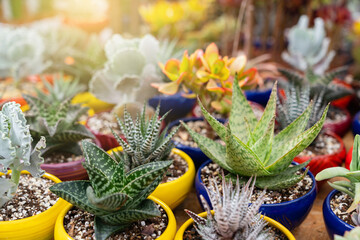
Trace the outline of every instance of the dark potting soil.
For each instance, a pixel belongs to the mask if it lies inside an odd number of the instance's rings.
[[[203,240],[203,239],[198,233],[195,228],[193,224],[192,223],[185,231],[183,237],[184,240]],[[286,240],[288,239],[285,234],[278,229],[269,225],[268,225],[264,227],[264,231],[269,231],[270,234],[274,236],[273,240]]]
[[[300,153],[299,156],[320,156],[333,154],[337,153],[340,149],[341,145],[337,140],[337,139],[329,135],[322,133],[320,133],[313,143]]]
[[[341,122],[345,120],[346,120],[347,116],[345,112],[341,109],[336,107],[330,107],[329,112],[328,110],[327,116],[325,122],[328,123],[336,123]]]
[[[208,126],[206,120],[201,120],[199,121],[190,121],[186,123],[191,129],[198,133],[211,139],[221,141],[219,137],[217,135],[212,129],[212,128]],[[198,147],[197,143],[195,142],[194,141],[186,129],[182,126],[181,126],[175,135],[174,134],[173,140],[175,143],[179,143],[183,145],[196,148],[197,147]],[[169,132],[171,132],[171,131],[178,126],[172,128]]]
[[[330,206],[332,210],[335,214],[338,217],[342,220],[349,224],[354,226],[354,224],[351,219],[351,215],[355,210],[353,212],[349,213],[346,212],[352,204],[353,198],[341,192],[338,192],[338,193],[334,195],[330,201]]]
[[[77,161],[83,159],[83,156],[81,155],[76,155],[71,153],[63,152],[53,152],[48,154],[46,155],[48,156],[44,157],[44,163],[47,164],[64,163]]]
[[[168,169],[163,178],[162,183],[170,182],[179,178],[183,175],[188,171],[188,165],[186,161],[180,156],[176,154],[172,153],[170,155],[170,159],[173,159],[173,162]]]
[[[36,178],[29,175],[20,175],[20,183],[16,193],[15,197],[13,198],[0,208],[0,221],[9,221],[21,219],[33,216],[41,213],[53,206],[56,202],[58,198],[55,194],[51,193],[49,189],[55,182],[45,178]]]
[[[279,203],[290,201],[298,198],[303,196],[312,189],[313,182],[310,176],[306,175],[303,180],[299,182],[294,186],[287,189],[283,189],[279,191],[270,190],[266,190],[264,204],[268,204]],[[210,184],[209,179],[215,179],[217,183],[220,190],[221,190],[221,168],[215,163],[210,163],[202,169],[201,174],[201,178],[205,186],[209,187]],[[254,190],[251,201],[256,201],[256,200],[262,192],[263,190],[255,187]],[[303,173],[303,170],[297,172],[297,174]]]
[[[116,119],[112,113],[110,112],[102,112],[97,114],[96,114],[88,119],[87,124],[88,127],[95,132],[96,132],[107,135],[112,135],[112,133],[111,129],[112,129],[120,136],[121,132],[118,124]]]
[[[142,220],[134,223],[127,229],[112,236],[107,240],[152,240],[158,238],[165,230],[168,224],[168,218],[166,212],[158,204],[158,207],[161,212],[161,217],[157,217],[145,220]],[[64,227],[66,231],[70,236],[76,240],[95,240],[94,228],[94,215],[74,207],[65,215],[64,222]]]

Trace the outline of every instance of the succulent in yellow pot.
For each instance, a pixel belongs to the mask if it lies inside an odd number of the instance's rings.
[[[87,171],[89,176],[89,180],[83,180],[64,182],[55,185],[50,188],[52,192],[68,201],[76,207],[76,213],[67,212],[67,218],[71,222],[75,222],[76,227],[71,230],[72,236],[68,236],[70,232],[70,229],[63,230],[64,226],[58,223],[55,232],[55,239],[70,239],[76,236],[84,238],[83,233],[91,232],[91,234],[86,236],[89,239],[104,240],[111,236],[122,238],[134,234],[142,234],[133,230],[147,226],[145,221],[157,221],[157,226],[150,235],[154,234],[161,239],[173,239],[176,230],[174,217],[166,206],[162,207],[160,203],[147,198],[160,183],[163,175],[173,161],[165,161],[151,162],[134,168],[130,171],[125,171],[125,163],[116,161],[108,154],[103,150],[91,142],[86,141],[82,141],[83,153],[85,157],[85,161],[83,164]],[[89,224],[81,224],[81,221],[89,221]],[[174,220],[169,222],[170,226],[166,223],[168,219]],[[162,213],[169,212],[170,216]],[[166,231],[169,226],[170,230]],[[63,232],[66,231],[68,235]]]
[[[43,161],[41,155],[41,151],[46,145],[44,136],[39,141],[32,149],[32,140],[26,120],[20,108],[20,105],[14,102],[5,103],[0,113],[0,147],[0,213],[0,239],[29,240],[49,240],[53,238],[53,231],[56,218],[60,211],[67,203],[61,199],[56,200],[52,200],[47,192],[46,197],[42,198],[46,192],[41,185],[47,185],[40,180],[33,181],[32,178],[22,178],[22,174],[28,175],[30,174],[35,177],[43,177],[56,183],[61,181],[54,176],[45,173],[39,166]],[[33,204],[33,200],[41,198],[45,201],[36,207],[31,205],[30,211],[17,203],[28,204]],[[8,214],[6,210],[13,208],[12,214]],[[29,189],[30,187],[33,193],[30,194]],[[21,191],[18,189],[21,184]]]
[[[126,171],[130,171],[134,168],[150,162],[162,162],[173,158],[173,163],[163,178],[161,183],[151,195],[163,201],[172,209],[179,205],[186,197],[192,187],[195,175],[195,167],[193,161],[187,154],[180,150],[175,148],[171,140],[177,129],[177,127],[167,135],[165,129],[161,134],[161,123],[167,114],[163,115],[160,119],[159,114],[160,107],[159,105],[154,114],[149,120],[146,116],[146,107],[145,105],[140,115],[133,121],[130,114],[125,109],[124,122],[118,118],[118,122],[122,134],[126,141],[114,132],[113,133],[121,147],[107,151],[113,154],[115,158],[119,162],[124,162]]]

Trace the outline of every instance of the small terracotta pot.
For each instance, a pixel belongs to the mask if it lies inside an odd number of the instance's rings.
[[[323,124],[323,129],[328,130],[340,136],[344,136],[350,128],[352,119],[350,114],[348,110],[346,109],[340,109],[346,114],[346,118],[342,121],[332,123],[328,122],[325,121],[324,126]]]
[[[334,138],[340,143],[340,147],[339,149],[336,153],[332,154],[317,156],[298,156],[294,158],[294,161],[299,163],[303,163],[311,159],[310,163],[307,165],[310,167],[310,171],[316,176],[318,173],[327,168],[341,166],[346,156],[346,152],[344,144],[341,138],[337,135],[336,134],[329,131],[330,132],[326,132],[323,134],[330,136]]]

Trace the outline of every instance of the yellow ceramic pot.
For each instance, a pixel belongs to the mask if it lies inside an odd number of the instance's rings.
[[[95,113],[112,110],[111,109],[116,105],[107,103],[98,99],[92,94],[89,92],[83,92],[85,93],[80,93],[75,96],[72,100],[72,103],[84,103],[95,111]]]
[[[295,238],[290,231],[281,224],[278,222],[268,217],[264,216],[263,216],[264,218],[269,224],[270,225],[278,229],[283,233],[284,233],[289,240],[295,240]],[[175,237],[174,240],[183,240],[183,235],[185,231],[188,227],[194,223],[194,222],[191,218],[185,222],[179,229],[177,232]],[[198,215],[204,218],[207,216],[207,212],[203,212],[199,214]],[[213,209],[212,211],[211,210],[212,214],[214,213]]]
[[[166,183],[161,183],[155,190],[151,195],[156,197],[163,201],[172,209],[176,207],[183,201],[184,201],[187,195],[191,190],[195,176],[195,167],[193,162],[191,158],[184,152],[178,149],[172,148],[172,153],[176,154],[183,158],[187,162],[188,166],[188,171],[184,175],[177,179]],[[111,152],[122,151],[121,147],[109,150],[108,153],[111,154]]]
[[[34,216],[22,219],[11,221],[0,221],[0,240],[48,240],[53,239],[54,228],[55,222],[59,214],[63,209],[69,205],[67,202],[60,198],[52,207],[45,211],[41,213]],[[56,183],[62,182],[58,178],[50,174],[45,173],[43,177],[51,180]],[[30,174],[26,171],[22,171],[21,174]]]
[[[161,206],[165,211],[168,217],[168,223],[167,227],[161,236],[156,239],[158,240],[173,240],[176,233],[176,220],[174,215],[171,209],[162,201],[152,196],[149,196],[148,199],[150,199]],[[74,206],[70,204],[68,206],[61,211],[56,220],[54,236],[54,240],[73,240],[73,238],[69,236],[65,230],[63,220],[68,211]]]

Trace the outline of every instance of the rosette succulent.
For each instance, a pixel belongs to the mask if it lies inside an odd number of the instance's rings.
[[[94,138],[93,134],[83,125],[79,123],[79,118],[84,115],[87,114],[88,108],[80,106],[79,104],[70,104],[71,99],[67,99],[61,102],[47,102],[42,99],[32,96],[23,94],[23,96],[30,108],[30,110],[26,112],[26,118],[30,126],[30,134],[36,139],[40,138],[40,136],[45,136],[47,143],[47,147],[44,152],[62,149],[75,154],[81,154],[80,146],[77,144],[81,139]]]
[[[353,198],[353,201],[347,212],[350,212],[354,210],[360,202],[360,177],[358,176],[360,172],[360,135],[356,135],[354,141],[352,156],[352,160],[350,164],[350,170],[343,167],[334,167],[325,169],[316,175],[316,180],[320,181],[328,179],[335,177],[344,177],[349,181],[343,180],[332,182],[328,182],[329,185],[335,189],[348,195]]]
[[[229,177],[236,178],[236,174],[246,179],[251,176],[258,176],[255,185],[260,188],[266,188],[272,190],[277,190],[291,187],[305,177],[307,170],[299,175],[295,173],[308,164],[308,162],[295,166],[290,166],[293,159],[296,156],[312,143],[322,128],[328,108],[326,108],[319,121],[310,128],[305,131],[313,105],[311,103],[300,116],[278,134],[274,137],[274,129],[276,113],[277,83],[273,88],[269,101],[259,122],[255,116],[250,105],[241,90],[238,84],[233,84],[232,106],[228,125],[225,126],[208,113],[199,100],[199,102],[204,116],[212,128],[225,143],[225,147],[221,144],[195,132],[183,123],[183,125],[188,131],[201,150],[211,159],[221,167],[229,172]]]
[[[87,171],[90,179],[86,181],[74,181],[62,182],[54,185],[49,189],[62,198],[79,208],[95,215],[94,226],[96,240],[103,240],[111,235],[128,227],[131,223],[153,217],[160,216],[160,212],[155,203],[147,198],[155,189],[160,183],[167,168],[171,165],[172,161],[161,161],[148,163],[135,168],[128,172],[125,172],[123,161],[117,162],[103,150],[91,142],[82,141],[83,152],[85,159],[83,166]]]
[[[236,181],[235,187],[233,187],[232,181],[226,182],[224,175],[223,175],[221,187],[221,192],[215,180],[209,182],[212,183],[210,187],[205,189],[207,192],[214,210],[214,216],[211,212],[211,208],[202,195],[200,198],[207,213],[207,220],[188,210],[185,210],[189,216],[193,219],[196,225],[196,229],[200,236],[205,240],[225,240],[229,239],[236,240],[257,240],[274,239],[274,236],[264,229],[267,224],[259,212],[259,209],[265,198],[265,189],[255,201],[250,206],[255,180],[250,179],[244,186],[240,187],[239,181]]]
[[[12,77],[16,83],[17,82],[27,76],[41,73],[48,67],[50,63],[46,61],[44,57],[45,51],[44,42],[41,36],[36,31],[29,28],[23,27],[16,28],[3,25],[0,28],[0,77]]]
[[[162,75],[157,69],[157,62],[163,58],[159,55],[167,52],[161,49],[161,43],[151,35],[146,35],[142,38],[126,39],[119,34],[115,34],[107,42],[105,46],[105,51],[107,60],[103,69],[96,71],[89,84],[90,92],[103,101],[113,104],[117,104],[117,108],[130,103],[138,103],[140,105],[155,95],[157,91],[150,86],[151,83],[162,82]],[[166,46],[172,46],[166,43]]]
[[[330,63],[335,55],[335,51],[328,52],[329,45],[330,43],[330,39],[326,37],[326,33],[324,25],[324,21],[320,18],[315,18],[314,28],[308,28],[309,20],[307,16],[304,15],[300,17],[297,25],[293,26],[289,31],[288,36],[288,52],[282,52],[282,58],[291,65],[295,68],[301,71],[305,71],[311,68],[314,73],[318,75],[322,75],[328,68]]]
[[[42,136],[33,149],[31,148],[32,138],[26,120],[20,108],[20,105],[14,102],[9,102],[4,104],[0,113],[0,172],[7,174],[9,168],[12,171],[10,179],[0,177],[0,207],[13,198],[16,193],[17,188],[19,184],[21,170],[28,170],[32,176],[39,177],[45,173],[40,167],[40,165],[43,161],[40,150],[46,147],[45,138]]]

